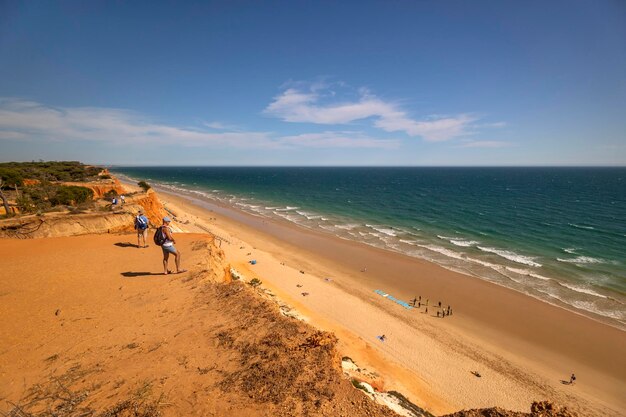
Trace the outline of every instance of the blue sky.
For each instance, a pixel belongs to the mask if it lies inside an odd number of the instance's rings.
[[[0,160],[72,159],[90,163],[147,165],[626,165],[626,1],[470,1],[186,2],[25,2],[0,0]]]

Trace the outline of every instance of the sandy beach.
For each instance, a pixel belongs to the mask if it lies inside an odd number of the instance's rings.
[[[316,326],[338,334],[342,351],[379,372],[387,389],[396,389],[407,394],[411,400],[436,414],[467,408],[498,406],[514,410],[526,410],[532,400],[548,399],[567,406],[583,415],[622,415],[626,409],[626,361],[624,357],[626,338],[623,331],[482,280],[447,270],[431,263],[347,241],[282,222],[272,221],[208,202],[161,191],[160,195],[165,205],[186,228],[209,231],[222,239],[222,247],[230,264],[243,274],[260,278],[264,285],[299,310]],[[377,294],[374,290],[380,290],[407,302],[417,295],[429,300],[429,309],[407,309]],[[436,304],[452,307],[453,315],[438,319]],[[575,385],[563,384],[573,371],[579,377]],[[376,338],[383,334],[387,335],[384,343]],[[481,373],[479,379],[472,372]]]

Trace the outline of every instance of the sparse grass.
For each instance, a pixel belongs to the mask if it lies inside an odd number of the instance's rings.
[[[402,407],[410,411],[416,415],[423,417],[435,417],[434,415],[427,411],[416,405],[410,401],[400,393],[396,391],[388,391],[387,394],[396,398],[399,402]]]
[[[151,382],[145,381],[135,390],[131,396],[102,411],[92,408],[87,401],[92,395],[100,389],[100,385],[93,384],[88,386],[74,387],[85,381],[85,377],[99,370],[83,370],[79,365],[75,365],[64,374],[60,376],[53,376],[46,382],[34,385],[17,404],[9,403],[10,409],[6,412],[0,410],[0,416],[5,417],[141,417],[158,417],[162,415],[161,410],[168,405],[163,394],[154,400]],[[125,382],[121,380],[114,383],[115,390]]]
[[[354,387],[358,389],[362,390],[366,392],[368,392],[366,388],[361,382],[356,379],[352,379],[351,382]]]
[[[255,287],[256,287],[262,284],[262,281],[257,278],[253,278],[249,283],[250,286]]]

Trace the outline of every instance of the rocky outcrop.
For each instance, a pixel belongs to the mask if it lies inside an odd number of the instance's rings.
[[[493,408],[480,409],[464,410],[441,417],[576,417],[576,414],[570,412],[567,408],[558,406],[548,401],[543,401],[541,402],[533,402],[530,413],[508,411],[497,407]]]

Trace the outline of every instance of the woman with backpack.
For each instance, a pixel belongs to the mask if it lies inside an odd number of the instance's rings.
[[[172,231],[169,225],[172,220],[168,217],[164,217],[162,226],[158,228],[155,234],[155,243],[161,246],[163,254],[163,260],[164,274],[172,273],[167,269],[169,256],[171,254],[175,255],[176,273],[182,273],[188,271],[184,269],[181,269],[180,265],[181,257],[180,252],[174,247],[175,240],[172,235]]]
[[[148,247],[146,240],[148,232],[149,222],[148,218],[144,215],[143,210],[139,210],[137,215],[135,218],[134,227],[137,232],[137,236],[138,242],[137,247],[139,248],[143,247],[144,248]],[[143,240],[143,245],[141,244],[141,240]]]

